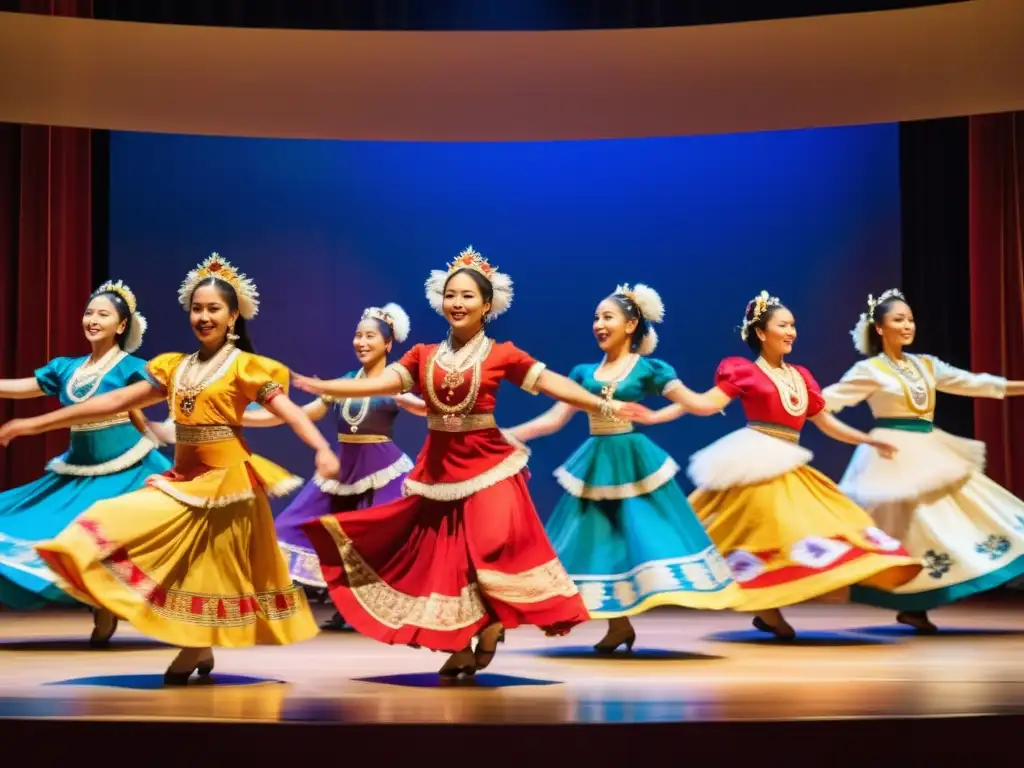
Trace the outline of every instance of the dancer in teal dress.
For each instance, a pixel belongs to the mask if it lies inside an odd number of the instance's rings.
[[[69,450],[50,461],[43,476],[35,481],[0,493],[0,604],[16,610],[40,608],[50,604],[77,604],[61,589],[54,574],[37,555],[33,544],[53,538],[96,501],[121,495],[142,487],[148,476],[166,471],[172,464],[156,450],[161,441],[140,413],[134,412],[100,422],[72,427]],[[128,385],[146,377],[144,361],[131,355],[141,344],[146,325],[144,316],[136,311],[136,299],[128,287],[119,281],[105,283],[91,296],[83,318],[83,329],[93,351],[89,356],[55,358],[26,379],[0,380],[0,397],[15,399],[54,396],[63,407]],[[117,618],[105,611],[95,612],[95,625],[90,644],[97,648],[107,645],[117,626]]]
[[[565,492],[545,527],[559,557],[581,594],[592,618],[610,620],[607,635],[594,647],[600,653],[611,653],[624,643],[630,650],[637,635],[628,617],[657,606],[670,605],[707,609],[735,608],[743,597],[726,564],[697,519],[675,477],[680,468],[669,455],[629,422],[613,421],[590,414],[590,438],[554,473]],[[670,364],[649,357],[658,340],[651,323],[662,321],[664,309],[659,295],[648,286],[620,286],[596,308],[593,330],[605,358],[601,363],[577,365],[569,377],[592,393],[635,403],[654,394],[685,404],[689,390],[683,386]],[[559,403],[540,417],[510,430],[511,435],[523,442],[559,431],[575,413],[571,407]],[[657,412],[651,424],[678,416],[678,408],[670,406]]]

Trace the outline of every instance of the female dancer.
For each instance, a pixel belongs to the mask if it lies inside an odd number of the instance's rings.
[[[267,495],[293,491],[301,481],[265,459],[250,453],[241,435],[241,417],[249,402],[259,402],[286,421],[316,452],[316,466],[322,477],[336,476],[339,466],[333,450],[309,419],[285,394],[290,372],[280,364],[254,354],[244,326],[258,310],[256,286],[215,253],[186,276],[178,295],[201,347],[191,355],[172,353],[158,356],[148,364],[149,379],[34,419],[15,420],[0,428],[0,446],[18,436],[46,431],[154,404],[166,398],[175,420],[176,446],[174,469],[150,479],[146,488],[93,505],[55,539],[35,546],[45,562],[64,580],[73,596],[112,611],[145,633],[182,649],[164,675],[165,684],[184,685],[195,670],[207,677],[214,666],[212,646],[240,647],[256,644],[285,644],[310,638],[318,631],[302,590],[293,585],[277,545]]]
[[[338,403],[325,394],[302,408],[312,421],[320,421],[332,408],[336,411],[341,473],[338,481],[315,477],[275,520],[279,546],[288,562],[292,580],[307,586],[326,589],[317,557],[300,525],[324,515],[360,509],[401,498],[402,482],[413,466],[411,459],[391,441],[393,426],[400,408],[421,416],[427,415],[423,401],[409,393],[389,398],[378,397],[346,400]],[[383,373],[394,342],[401,344],[407,339],[410,328],[409,317],[399,305],[391,303],[384,306],[366,308],[356,329],[353,344],[361,369],[346,374],[343,379],[372,377]],[[282,420],[265,409],[249,409],[243,418],[243,427],[277,426]],[[320,628],[330,630],[343,630],[347,625],[339,612]]]
[[[437,345],[418,344],[380,376],[327,382],[296,376],[295,386],[314,393],[345,397],[397,394],[417,387],[425,393],[429,411],[427,440],[403,486],[407,498],[365,510],[325,516],[303,527],[317,551],[335,605],[357,630],[380,641],[454,652],[439,671],[445,677],[474,673],[491,662],[504,628],[534,623],[550,634],[563,634],[588,619],[585,604],[554,553],[534,509],[526,484],[527,449],[509,440],[496,426],[493,413],[498,385],[504,378],[532,393],[540,392],[604,416],[629,418],[646,412],[641,406],[605,399],[554,373],[509,342],[495,343],[486,335],[486,323],[506,310],[512,298],[511,278],[492,267],[479,253],[469,247],[444,271],[434,271],[426,284],[429,303],[450,322],[448,339]],[[480,638],[474,654],[469,643],[478,633]]]
[[[637,635],[628,617],[660,605],[676,605],[696,608],[734,608],[742,591],[692,511],[674,476],[680,469],[667,453],[627,422],[616,422],[591,414],[589,439],[554,473],[565,491],[546,527],[559,558],[578,587],[592,618],[609,619],[608,634],[594,647],[600,653],[611,653],[624,643],[630,650]],[[576,365],[569,377],[594,394],[635,402],[654,394],[689,403],[685,389],[668,363],[648,357],[656,348],[657,336],[652,324],[663,321],[664,306],[655,290],[641,284],[620,286],[597,306],[592,330],[605,357],[600,364]],[[539,417],[509,431],[522,442],[552,434],[566,425],[576,409],[561,402]]]
[[[833,412],[866,401],[876,421],[872,436],[899,446],[900,454],[893,462],[877,462],[873,456],[857,449],[839,487],[871,512],[878,526],[904,541],[912,554],[924,559],[925,569],[917,578],[890,591],[866,588],[854,589],[851,596],[861,602],[898,611],[897,620],[925,633],[937,631],[926,611],[1006,583],[1024,573],[1024,503],[984,475],[985,444],[953,436],[933,426],[937,390],[958,395],[996,398],[1024,394],[1024,383],[960,370],[930,355],[910,355],[904,349],[913,342],[916,329],[913,314],[900,291],[889,290],[876,300],[869,296],[866,310],[852,333],[857,350],[866,357],[822,393]]]
[[[96,501],[117,496],[143,487],[148,476],[168,470],[170,462],[155,449],[158,443],[141,411],[133,410],[71,428],[69,450],[50,461],[43,476],[32,483],[0,493],[0,603],[14,609],[38,608],[50,603],[72,603],[77,602],[59,587],[54,575],[34,551],[34,544],[53,537]],[[55,395],[63,406],[76,403],[145,379],[145,363],[132,355],[141,345],[147,325],[145,317],[137,310],[136,297],[125,283],[107,281],[91,295],[83,317],[83,330],[92,349],[89,357],[55,358],[27,379],[0,381],[0,397],[20,399]],[[107,610],[94,611],[94,628],[89,645],[104,648],[116,630],[116,618]]]
[[[716,386],[703,395],[705,413],[721,411],[736,397],[741,401],[749,424],[696,453],[690,460],[689,475],[697,488],[689,500],[747,595],[743,609],[757,612],[753,626],[784,639],[796,635],[779,609],[860,583],[890,587],[908,582],[922,570],[899,542],[875,527],[869,515],[840,493],[834,483],[808,465],[813,454],[797,444],[804,420],[810,420],[829,437],[846,443],[869,445],[887,458],[895,452],[893,446],[843,424],[825,409],[820,389],[808,369],[786,363],[783,358],[791,352],[796,335],[794,315],[778,299],[763,292],[748,304],[740,334],[758,359],[726,358],[716,373]]]

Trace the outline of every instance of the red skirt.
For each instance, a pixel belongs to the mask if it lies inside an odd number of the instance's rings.
[[[317,552],[329,593],[338,610],[357,631],[379,641],[454,652],[467,647],[474,636],[494,620],[511,629],[524,624],[536,625],[550,635],[566,634],[573,627],[590,619],[582,598],[557,557],[533,506],[522,472],[461,500],[441,501],[412,496],[367,509],[327,515],[301,526]]]

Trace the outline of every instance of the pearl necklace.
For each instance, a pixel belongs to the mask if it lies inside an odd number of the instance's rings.
[[[359,410],[356,416],[352,418],[351,411],[352,398],[345,398],[341,413],[345,422],[349,424],[350,432],[356,433],[360,424],[364,421],[368,413],[371,401],[371,397],[360,398],[361,401]],[[365,378],[365,371],[361,368],[355,376],[356,379]]]
[[[808,394],[805,380],[795,369],[784,363],[777,369],[772,367],[763,357],[759,357],[756,364],[766,373],[775,385],[780,397],[783,407],[787,413],[795,417],[803,416],[806,412],[808,404]]]
[[[446,401],[450,402],[454,396],[455,390],[465,383],[465,372],[474,366],[479,352],[483,349],[487,340],[483,327],[473,338],[457,351],[453,350],[449,337],[441,343],[434,358],[435,364],[446,372],[441,383],[443,389],[447,389]]]
[[[909,356],[901,360],[894,359],[883,353],[882,357],[893,372],[898,376],[911,409],[918,413],[927,413],[932,409],[931,394],[928,380],[920,369],[916,360]]]
[[[68,380],[65,391],[69,399],[77,403],[83,402],[94,395],[106,374],[126,355],[116,344],[96,362],[90,363],[88,358],[79,366]]]
[[[462,423],[464,415],[472,411],[479,393],[482,365],[491,350],[492,341],[480,332],[478,343],[475,338],[461,349],[460,353],[472,345],[472,349],[460,359],[454,359],[449,370],[439,359],[447,353],[452,359],[450,344],[446,341],[442,343],[428,361],[425,377],[425,393],[433,409],[441,414],[445,423],[456,427]],[[465,398],[460,402],[453,404],[441,401],[437,394],[434,380],[435,366],[445,370],[446,374],[442,381],[442,387],[448,388],[446,401],[450,401],[454,393],[454,389],[465,381],[465,371],[470,371],[469,390]],[[458,382],[453,381],[453,373],[458,373]]]

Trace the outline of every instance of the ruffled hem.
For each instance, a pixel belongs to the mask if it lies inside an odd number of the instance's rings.
[[[164,475],[156,475],[149,478],[147,484],[185,505],[196,508],[220,508],[255,498],[257,490],[254,481],[258,482],[260,490],[268,496],[277,497],[288,495],[303,486],[303,479],[289,473],[266,459],[253,455],[244,464],[226,468],[212,468],[193,477],[179,476],[172,470]]]
[[[529,453],[518,448],[495,466],[469,479],[457,482],[428,484],[406,478],[403,483],[403,496],[419,496],[436,501],[459,501],[516,475],[526,467],[529,457]]]
[[[348,484],[333,480],[325,479],[318,474],[314,475],[313,481],[321,491],[334,495],[343,496],[360,495],[370,490],[378,490],[384,488],[390,483],[406,474],[413,469],[413,463],[407,455],[403,454],[400,458],[392,464],[353,483]]]
[[[743,428],[725,436],[690,457],[687,474],[698,489],[713,491],[761,483],[781,476],[809,463],[813,458],[813,453],[797,444],[767,435],[751,428]]]
[[[149,437],[143,436],[133,447],[119,456],[102,463],[91,465],[80,465],[70,464],[64,461],[63,457],[54,458],[47,465],[47,470],[56,474],[83,477],[101,476],[119,473],[133,466],[141,461],[158,446]]]
[[[662,465],[653,473],[635,482],[612,485],[591,485],[570,473],[564,465],[555,470],[554,475],[561,487],[568,493],[578,498],[596,501],[607,500],[621,500],[649,494],[671,481],[680,470],[679,466],[672,458],[666,458]]]
[[[882,504],[909,501],[964,482],[972,473],[985,471],[985,443],[954,436],[937,429],[927,433],[885,428],[876,428],[871,431],[871,437],[893,444],[900,451],[893,459],[884,459],[871,447],[862,445],[857,448],[839,485],[842,492],[862,506],[871,507]]]

